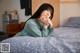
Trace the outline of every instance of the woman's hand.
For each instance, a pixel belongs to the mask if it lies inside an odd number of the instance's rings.
[[[48,28],[49,24],[52,29],[53,25],[50,19],[49,18],[46,20],[49,20],[44,22],[44,27],[47,28]]]
[[[50,25],[50,27],[53,27],[53,25],[50,19],[48,19],[48,21]]]

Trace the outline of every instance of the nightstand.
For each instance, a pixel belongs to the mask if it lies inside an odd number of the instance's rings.
[[[11,23],[7,25],[7,31],[6,29],[8,37],[10,37],[14,36],[14,35],[22,30],[24,26],[24,22],[19,23],[21,24],[17,24]]]

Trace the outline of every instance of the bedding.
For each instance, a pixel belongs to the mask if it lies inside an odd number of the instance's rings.
[[[69,48],[74,48],[77,49],[76,52],[73,53],[80,53],[80,28],[74,28],[74,27],[59,27],[59,28],[54,29],[54,32],[56,35],[54,37],[60,38],[61,40],[63,40],[63,42],[65,42],[65,45],[68,45],[69,46]],[[70,43],[68,44],[68,43]],[[69,44],[71,44],[69,45]]]
[[[61,36],[61,38],[57,36],[51,37],[31,37],[21,36],[19,37],[15,37],[7,39],[2,41],[1,43],[10,43],[10,53],[80,53],[80,40],[79,42],[80,38],[76,40],[77,39],[71,38],[62,38]],[[77,40],[78,40],[78,41],[77,42]]]
[[[68,27],[61,27],[54,29],[54,33],[57,35],[54,36],[65,38],[73,38],[78,40],[79,38],[80,40],[80,28]]]

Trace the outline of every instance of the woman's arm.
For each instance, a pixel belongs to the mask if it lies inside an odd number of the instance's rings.
[[[31,35],[35,37],[41,37],[42,35],[42,34],[38,26],[33,22],[29,21],[30,22],[27,22],[24,29],[26,30],[24,31],[26,31]]]
[[[40,31],[38,26],[35,24],[33,20],[28,20],[25,24],[24,29],[15,35],[16,36],[28,36],[37,37],[41,37],[42,35],[41,31]]]
[[[48,19],[49,25],[48,30],[49,28],[49,35],[52,35],[54,32],[53,25],[50,19]]]

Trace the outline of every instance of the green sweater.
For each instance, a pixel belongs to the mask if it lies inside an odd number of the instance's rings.
[[[36,19],[29,19],[26,23],[23,30],[16,34],[16,36],[26,36],[39,37],[45,37],[49,36],[52,31],[53,33],[53,28],[50,27],[50,25],[47,29],[43,27],[43,25]]]

